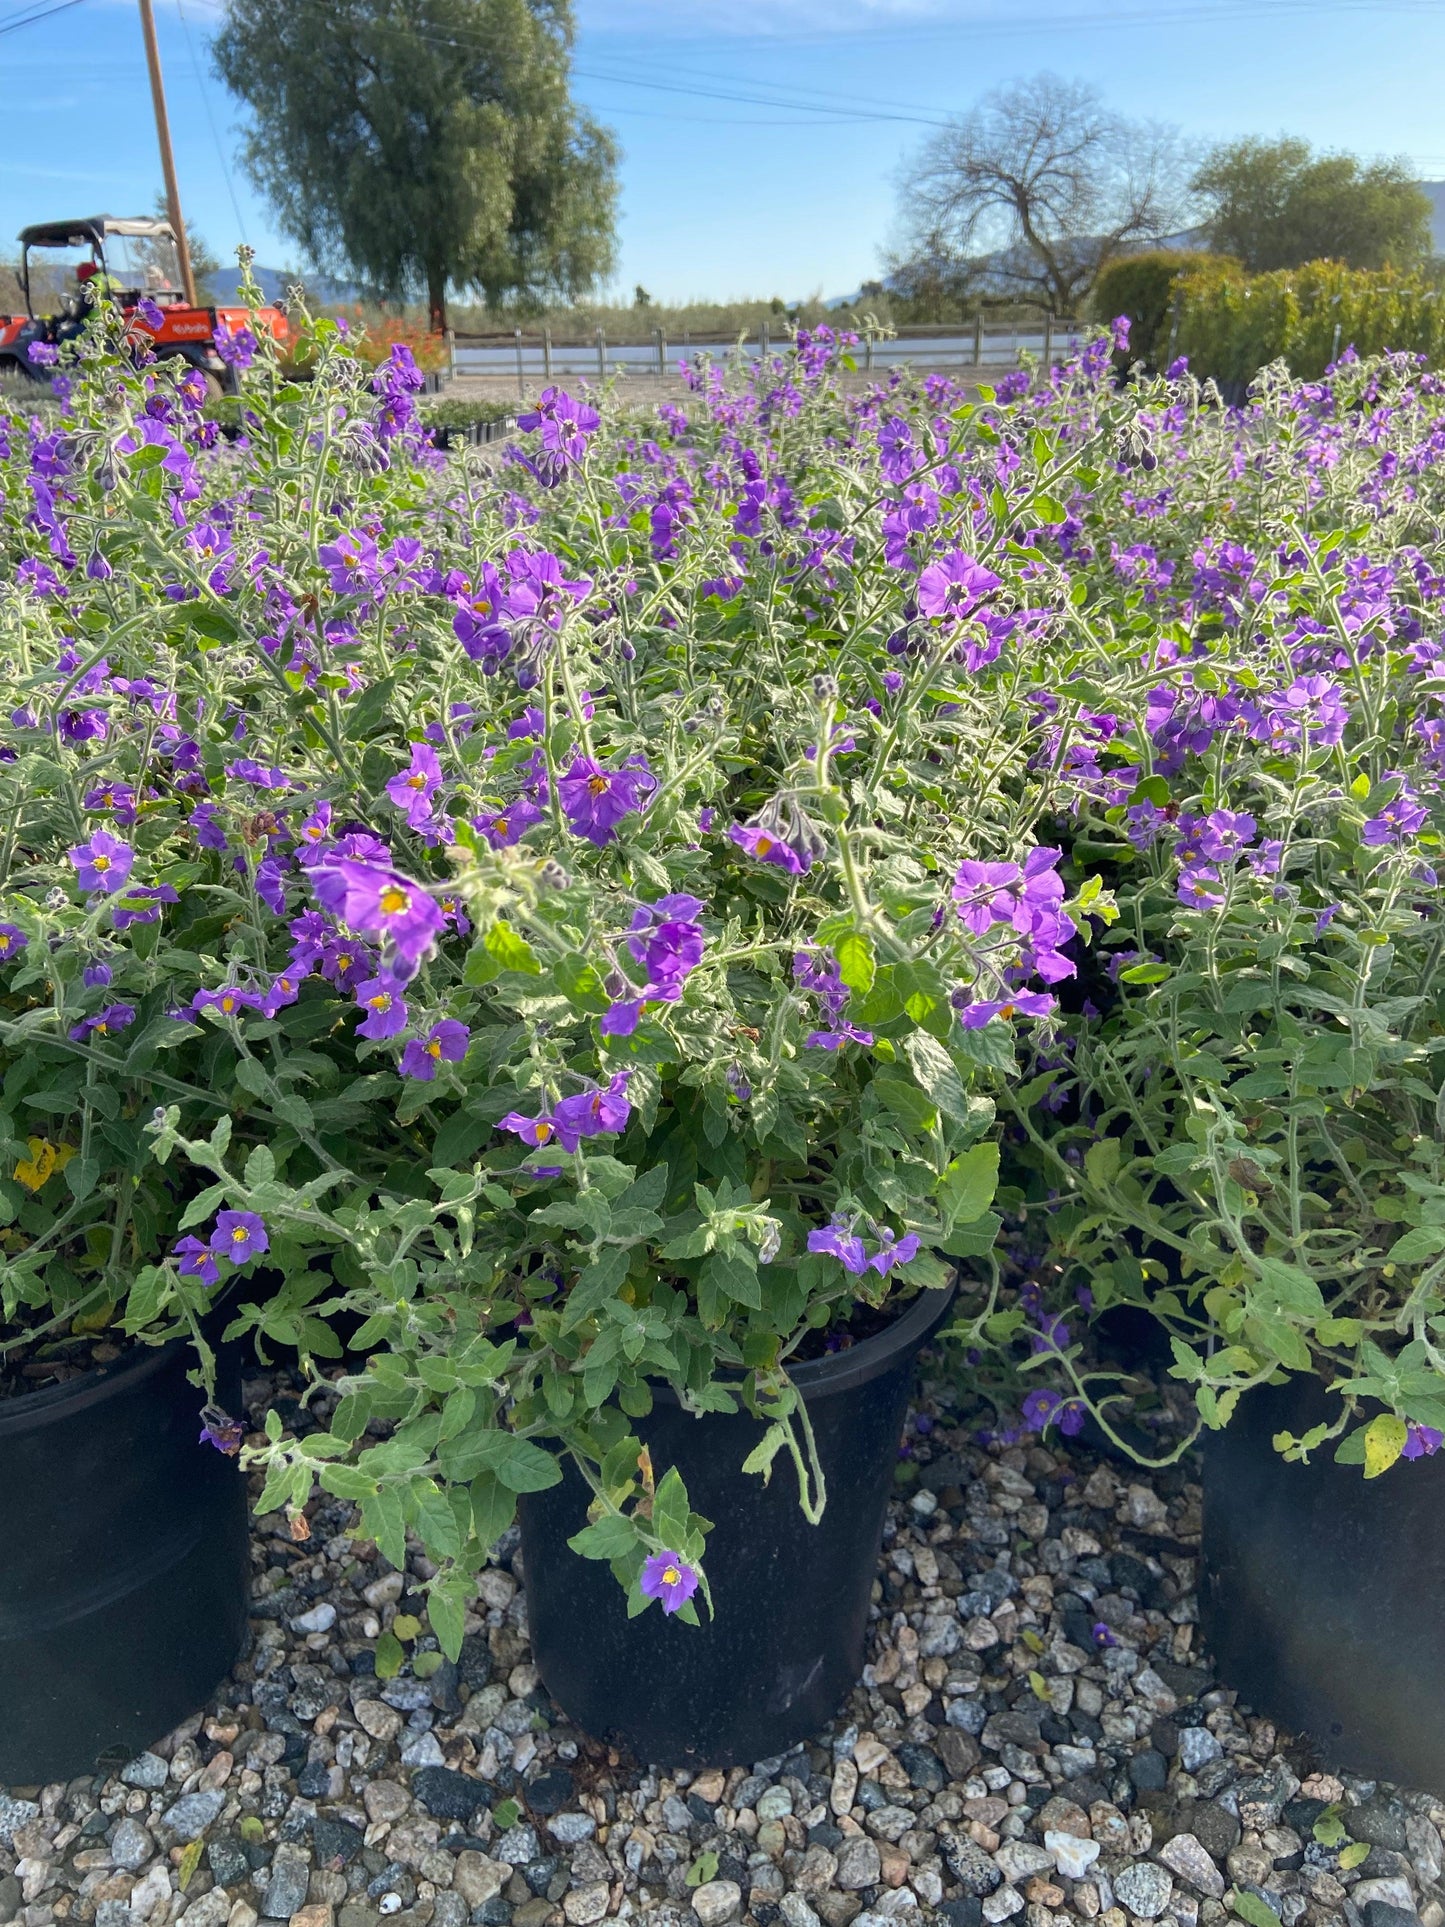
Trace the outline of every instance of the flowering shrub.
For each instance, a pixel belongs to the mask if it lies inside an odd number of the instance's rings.
[[[1442,749],[1440,455],[1445,439],[1441,381],[1400,356],[1365,366],[1347,358],[1323,382],[1295,388],[1271,375],[1247,411],[1201,413],[1190,377],[1145,386],[1115,487],[1078,506],[1074,569],[1094,637],[1075,659],[1093,705],[1058,750],[1079,778],[1062,843],[1110,883],[1119,918],[1080,978],[1071,1012],[1018,1089],[1003,1089],[1018,1173],[1059,1254],[1098,1304],[1147,1303],[1172,1332],[1176,1376],[1193,1386],[1203,1422],[1225,1423],[1241,1394],[1283,1371],[1317,1373],[1340,1399],[1327,1424],[1276,1444],[1293,1457],[1340,1439],[1335,1455],[1378,1474],[1396,1459],[1435,1452],[1445,1431],[1445,1187],[1440,882]],[[1069,1411],[1090,1391],[1067,1339],[1033,1347],[1038,1368],[1064,1367]]]
[[[1080,627],[1060,544],[1031,541],[1107,457],[1117,433],[1106,343],[1059,379],[1059,414],[1016,443],[1006,410],[965,403],[949,385],[844,405],[830,383],[839,343],[819,330],[738,389],[709,369],[688,408],[636,426],[548,393],[505,474],[448,464],[417,431],[415,363],[399,348],[373,376],[329,322],[303,324],[316,379],[289,385],[262,340],[242,373],[244,437],[221,443],[194,378],[129,366],[103,316],[68,369],[65,422],[4,419],[1,624],[9,689],[1,738],[4,1318],[24,1330],[80,1318],[150,1339],[190,1330],[209,1369],[209,1309],[224,1296],[234,1332],[335,1360],[339,1319],[367,1368],[346,1379],[329,1431],[296,1441],[271,1414],[264,1507],[301,1508],[314,1484],[359,1503],[362,1527],[398,1565],[413,1530],[433,1564],[432,1623],[454,1651],[473,1574],[524,1492],[556,1483],[567,1455],[594,1493],[576,1550],[611,1563],[634,1602],[693,1618],[706,1537],[675,1470],[652,1466],[632,1428],[665,1378],[694,1413],[749,1408],[763,1423],[749,1475],[789,1462],[811,1518],[825,1497],[788,1363],[811,1330],[845,1343],[850,1308],[946,1284],[955,1261],[989,1253],[998,1158],[990,1083],[1009,1079],[1018,1030],[1047,1023],[1079,956],[1098,882],[1070,882],[1043,825],[1071,791],[1046,769],[1082,698],[1033,695]],[[236,1423],[208,1405],[207,1443],[234,1450]]]

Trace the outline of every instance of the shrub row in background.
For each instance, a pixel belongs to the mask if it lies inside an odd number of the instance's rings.
[[[1099,316],[1127,315],[1131,322],[1130,355],[1159,370],[1179,354],[1186,355],[1194,374],[1225,384],[1244,384],[1271,361],[1283,359],[1297,380],[1318,380],[1339,352],[1351,346],[1361,357],[1392,350],[1422,354],[1433,366],[1445,359],[1445,296],[1429,275],[1381,270],[1351,270],[1332,260],[1249,277],[1230,258],[1162,250],[1123,259],[1103,270],[1093,302]]]

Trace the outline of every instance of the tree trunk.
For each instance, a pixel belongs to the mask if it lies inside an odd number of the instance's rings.
[[[446,275],[444,269],[428,266],[427,275],[428,299],[428,325],[431,333],[444,334],[447,327],[446,298]]]

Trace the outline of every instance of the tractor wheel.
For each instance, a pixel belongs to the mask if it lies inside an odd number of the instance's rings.
[[[225,396],[226,390],[220,378],[211,371],[207,370],[202,370],[206,388],[206,404],[212,404],[220,400]]]

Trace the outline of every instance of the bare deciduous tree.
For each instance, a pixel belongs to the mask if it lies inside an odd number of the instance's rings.
[[[1185,157],[1175,131],[1152,123],[1128,121],[1109,110],[1093,88],[1045,73],[996,90],[929,140],[902,177],[902,210],[909,239],[906,259],[981,263],[997,293],[1038,301],[1054,314],[1073,313],[1086,298],[1105,259],[1122,250],[1155,242],[1176,228],[1188,213]]]

